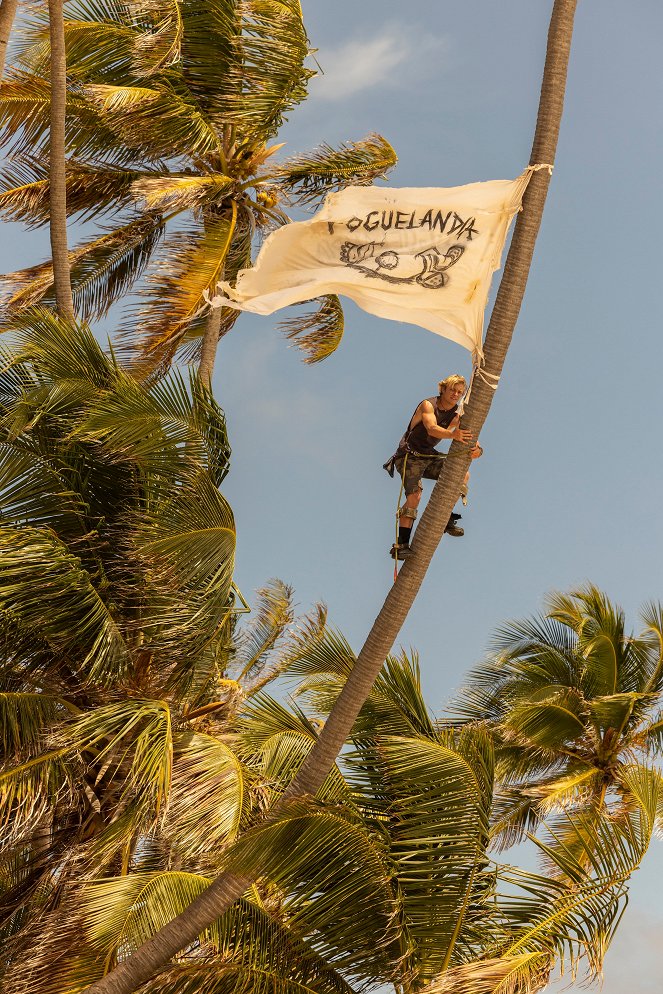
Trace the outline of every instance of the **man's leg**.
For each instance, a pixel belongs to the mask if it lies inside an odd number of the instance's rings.
[[[418,511],[418,507],[421,499],[422,493],[421,484],[420,488],[406,496],[405,502],[399,510],[399,515],[398,546],[409,546],[411,534]]]
[[[402,478],[405,492],[405,503],[397,510],[398,524],[398,540],[392,547],[390,551],[392,558],[403,560],[410,554],[410,539],[422,493],[421,477],[423,468],[418,459],[409,454],[407,460],[399,461],[396,467]]]
[[[438,456],[430,460],[427,464],[423,475],[425,479],[437,480],[444,469],[446,454],[439,454]],[[446,534],[456,537],[460,537],[464,535],[464,529],[457,523],[461,518],[460,513],[452,512],[445,529]],[[464,481],[464,486],[469,476],[469,472]]]

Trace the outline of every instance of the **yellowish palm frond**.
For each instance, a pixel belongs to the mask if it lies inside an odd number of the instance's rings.
[[[202,207],[218,206],[227,199],[233,186],[232,178],[219,173],[199,176],[185,176],[168,174],[157,177],[138,178],[131,186],[131,194],[144,210],[166,212],[192,210]]]
[[[189,95],[187,100],[172,87],[162,85],[156,88],[125,85],[91,84],[85,87],[85,96],[102,116],[109,129],[128,146],[153,160],[168,158],[174,155],[197,156],[219,149],[219,138],[217,132]]]

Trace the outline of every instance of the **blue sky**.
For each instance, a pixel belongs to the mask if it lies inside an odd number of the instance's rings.
[[[471,665],[483,656],[493,630],[505,620],[541,610],[547,590],[572,588],[590,579],[622,605],[636,628],[639,605],[663,598],[661,575],[663,469],[661,465],[660,227],[663,219],[660,192],[663,9],[658,0],[580,2],[557,162],[524,305],[502,379],[482,439],[486,455],[474,468],[464,539],[444,539],[400,640],[419,651],[428,701],[440,711]],[[238,529],[237,581],[246,596],[272,575],[293,584],[302,610],[318,598],[326,601],[333,621],[359,649],[391,583],[392,563],[386,554],[392,538],[398,486],[380,468],[393,449],[413,408],[447,372],[469,373],[469,353],[426,331],[369,316],[348,302],[345,339],[334,357],[308,368],[275,328],[275,319],[244,315],[219,349],[214,385],[227,416],[235,456],[225,491],[235,510]],[[529,159],[551,2],[528,0],[398,3],[393,0],[302,0],[309,33],[325,75],[311,82],[311,99],[294,113],[282,136],[288,153],[382,132],[401,157],[390,185],[443,186],[517,176]],[[663,871],[663,846],[659,843],[634,881],[632,901],[607,962],[604,994],[653,994],[663,968],[659,936],[663,921],[657,883]],[[0,248],[0,269],[6,271],[48,255],[45,233],[27,236],[10,226]]]

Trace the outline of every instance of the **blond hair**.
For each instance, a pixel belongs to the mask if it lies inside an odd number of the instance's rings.
[[[448,376],[443,380],[438,382],[438,391],[440,395],[446,387],[455,386],[461,384],[465,387],[467,387],[467,382],[463,376],[458,374],[453,374]]]

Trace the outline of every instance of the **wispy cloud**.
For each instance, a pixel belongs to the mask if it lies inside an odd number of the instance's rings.
[[[417,55],[421,56],[422,49],[446,47],[443,39],[433,39],[429,37],[417,37],[408,26],[401,24],[385,25],[380,33],[369,39],[352,40],[334,49],[321,49],[316,56],[324,72],[311,81],[311,96],[328,101],[337,101],[377,86],[397,84],[402,89],[403,79],[400,73],[395,75],[394,70],[405,65]]]

